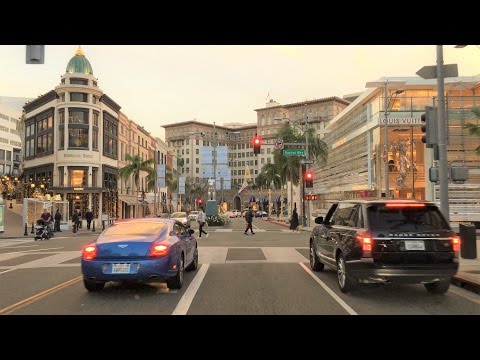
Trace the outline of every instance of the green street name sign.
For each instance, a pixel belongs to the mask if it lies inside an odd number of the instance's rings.
[[[284,149],[283,151],[283,155],[286,156],[304,156],[305,154],[305,150],[303,149]]]

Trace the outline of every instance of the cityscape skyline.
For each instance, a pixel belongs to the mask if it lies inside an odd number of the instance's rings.
[[[271,99],[283,104],[334,96],[342,97],[348,94],[364,91],[366,82],[385,76],[413,76],[422,66],[435,64],[435,46],[360,46],[325,46],[321,45],[293,46],[195,45],[141,46],[81,45],[92,66],[94,76],[98,78],[99,87],[118,102],[125,114],[142,126],[154,136],[165,139],[163,125],[195,119],[200,122],[221,124],[235,122],[246,124],[256,122],[255,109],[264,107],[266,102]],[[2,96],[36,97],[53,89],[59,84],[69,59],[74,55],[77,45],[45,46],[45,65],[25,65],[25,45],[2,45],[0,49],[0,55],[2,59],[0,92]],[[473,45],[459,50],[452,46],[444,46],[444,64],[458,63],[460,77],[479,74],[477,63],[480,59],[480,49]]]

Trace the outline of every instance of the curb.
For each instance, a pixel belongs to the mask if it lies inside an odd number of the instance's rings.
[[[262,220],[273,224],[279,225],[283,227],[290,228],[290,225],[282,222],[280,222],[273,220],[264,220],[262,217]],[[312,231],[308,229],[305,229],[302,227],[299,229],[302,231]]]
[[[469,275],[463,272],[460,272],[453,276],[451,283],[466,290],[479,294],[480,294],[480,283],[476,280],[468,276]]]

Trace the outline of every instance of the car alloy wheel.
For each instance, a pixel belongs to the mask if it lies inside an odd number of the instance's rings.
[[[345,286],[346,281],[345,264],[343,257],[343,256],[340,255],[338,259],[337,266],[337,271],[338,281],[340,285],[341,288],[344,288]]]

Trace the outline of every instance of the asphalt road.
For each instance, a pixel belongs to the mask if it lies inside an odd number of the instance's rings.
[[[0,241],[0,314],[51,314],[55,315],[112,314],[154,314],[159,315],[180,314],[234,314],[238,315],[275,314],[361,315],[402,314],[480,314],[480,296],[453,286],[446,295],[429,295],[422,285],[364,285],[354,292],[344,295],[338,289],[335,272],[327,267],[323,273],[311,272],[308,262],[308,232],[292,233],[286,228],[258,219],[254,220],[254,235],[243,236],[244,224],[243,219],[234,219],[227,229],[206,229],[210,236],[199,239],[199,257],[201,265],[196,272],[185,272],[185,283],[181,290],[169,290],[165,284],[135,284],[109,283],[101,293],[89,293],[84,289],[80,269],[80,249],[95,238],[89,233],[66,237],[59,236],[48,241],[36,242],[29,238],[5,239]]]

